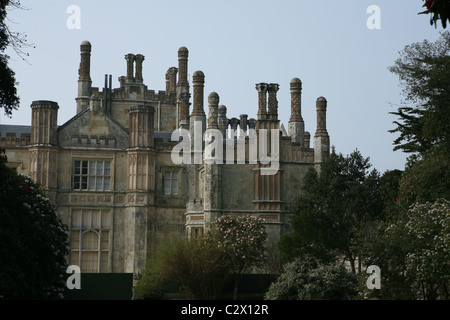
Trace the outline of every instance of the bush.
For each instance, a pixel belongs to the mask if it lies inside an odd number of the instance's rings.
[[[356,292],[357,280],[354,274],[346,270],[342,264],[323,264],[311,256],[304,256],[297,258],[291,262],[285,265],[285,270],[275,282],[271,284],[268,291],[265,296],[265,300],[342,300],[351,299],[356,296]]]
[[[218,247],[215,243],[211,243],[199,240],[186,241],[179,239],[172,239],[169,243],[158,250],[148,262],[141,279],[139,281],[136,290],[136,296],[142,296],[147,299],[155,299],[162,298],[164,294],[164,286],[170,281],[174,281],[180,283],[183,291],[188,299],[196,299],[200,300],[209,299],[216,299],[220,293],[227,278],[228,271],[227,271],[223,249]]]
[[[68,253],[68,238],[65,227],[50,200],[39,186],[29,178],[19,175],[14,169],[8,168],[5,150],[1,148],[0,153],[0,286],[0,299],[34,299],[63,298],[63,294],[66,288],[65,282],[67,263],[65,258]]]

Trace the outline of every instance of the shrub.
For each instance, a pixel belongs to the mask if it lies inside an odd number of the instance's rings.
[[[342,300],[351,299],[356,296],[356,290],[357,280],[355,274],[347,271],[343,265],[338,263],[328,264],[321,263],[310,255],[297,258],[291,262],[285,265],[285,270],[275,282],[271,284],[264,298],[268,300]]]

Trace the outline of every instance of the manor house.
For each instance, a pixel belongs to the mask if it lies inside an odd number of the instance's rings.
[[[215,218],[221,215],[255,215],[264,219],[270,242],[276,243],[280,236],[289,231],[289,210],[300,190],[305,172],[310,168],[320,169],[320,164],[330,153],[330,142],[326,127],[327,100],[321,96],[316,100],[317,124],[312,147],[310,133],[306,132],[301,107],[302,82],[296,77],[290,82],[291,112],[287,132],[279,122],[277,94],[280,85],[273,83],[257,83],[256,88],[258,103],[256,120],[243,113],[235,118],[228,115],[216,92],[209,93],[205,111],[204,72],[198,71],[193,72],[192,83],[188,80],[188,50],[182,46],[178,52],[178,66],[169,68],[165,75],[166,91],[149,90],[144,83],[142,70],[145,57],[141,54],[126,54],[126,75],[118,78],[119,88],[112,88],[111,75],[105,75],[104,88],[93,87],[90,75],[91,45],[87,40],[80,45],[81,54],[76,102],[76,113],[67,123],[57,126],[59,104],[53,101],[42,100],[31,102],[31,126],[0,125],[0,146],[6,149],[9,165],[40,183],[54,203],[70,233],[70,264],[79,265],[82,272],[140,273],[152,251],[171,236],[200,237],[206,232]],[[209,142],[203,138],[210,129],[221,134],[222,143],[216,145],[214,155],[223,154],[224,160],[206,161],[211,155],[204,152]],[[186,161],[173,161],[178,158],[181,142]],[[190,140],[181,134],[174,140],[174,132],[188,132]],[[264,152],[273,163],[260,161]],[[263,171],[274,164],[277,170],[270,172]],[[256,160],[250,157],[252,150],[257,154]],[[269,139],[260,139],[263,132]]]

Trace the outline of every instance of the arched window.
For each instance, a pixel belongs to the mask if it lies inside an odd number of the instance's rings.
[[[81,264],[80,266],[81,272],[91,273],[98,272],[99,268],[99,234],[93,230],[89,230],[81,233]]]
[[[72,211],[71,238],[71,264],[80,266],[81,272],[87,273],[110,272],[109,254],[110,252],[109,246],[110,242],[111,214],[110,210],[104,210],[76,209]]]

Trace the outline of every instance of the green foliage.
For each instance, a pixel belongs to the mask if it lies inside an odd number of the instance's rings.
[[[325,264],[318,261],[320,260],[308,255],[296,258],[285,265],[285,270],[281,275],[270,287],[265,296],[266,300],[340,300],[351,299],[356,296],[356,290],[357,280],[355,274],[347,271],[343,265],[337,263]]]
[[[222,289],[223,285],[226,280],[227,266],[222,248],[219,248],[216,244],[198,240],[187,241],[176,238],[172,240],[157,251],[149,260],[141,278],[138,283],[136,291],[136,295],[149,299],[158,299],[163,297],[164,293],[164,285],[170,280],[179,282],[188,299],[215,299]]]
[[[449,150],[442,147],[435,147],[419,156],[410,157],[402,177],[398,198],[399,206],[403,211],[407,210],[410,205],[415,202],[424,203],[428,201],[434,201],[439,198],[450,199],[450,154]]]
[[[259,267],[266,261],[265,250],[265,244],[267,237],[267,233],[264,226],[264,220],[253,216],[233,216],[228,215],[218,217],[212,224],[212,231],[206,236],[206,241],[216,243],[218,247],[223,248],[226,255],[226,259],[232,272],[236,274],[240,274],[252,267]]]
[[[423,204],[415,203],[405,212],[401,212],[390,221],[383,229],[379,237],[372,244],[371,250],[367,252],[369,254],[368,261],[379,265],[383,273],[383,284],[381,290],[372,294],[379,298],[390,299],[448,299],[450,260],[450,201],[443,199]]]
[[[136,289],[136,295],[155,299],[163,297],[164,282],[172,280],[181,283],[183,290],[189,299],[216,299],[221,292],[230,274],[236,275],[235,297],[237,293],[237,282],[241,273],[249,268],[259,266],[265,261],[264,246],[267,236],[262,219],[249,216],[237,217],[223,216],[216,219],[212,226],[212,230],[202,239],[187,241],[179,239],[173,239],[154,254],[148,262]]]
[[[66,287],[65,282],[67,263],[65,258],[68,253],[68,238],[65,227],[51,202],[44,194],[43,190],[29,178],[17,174],[15,170],[8,167],[4,150],[0,149],[0,156],[0,290],[0,299],[46,299],[61,298]]]
[[[17,94],[15,74],[13,70],[8,65],[9,56],[4,53],[7,47],[11,45],[17,52],[21,52],[21,46],[25,45],[26,41],[20,34],[11,32],[5,22],[8,7],[19,7],[20,3],[15,0],[0,0],[0,80],[0,105],[3,109],[6,115],[11,116],[13,110],[18,108],[20,99]]]
[[[405,225],[407,234],[413,244],[412,249],[406,256],[406,277],[414,279],[414,291],[425,299],[435,299],[440,296],[445,299],[449,299],[450,271],[450,202],[444,199],[440,199],[433,203],[417,204],[409,209],[407,224]]]
[[[380,182],[379,195],[381,200],[383,204],[383,212],[381,215],[381,221],[384,221],[391,213],[396,211],[398,203],[399,198],[398,196],[402,179],[403,171],[399,170],[386,170],[380,178]]]
[[[293,211],[294,215],[291,222],[294,232],[282,237],[280,245],[284,258],[288,261],[304,253],[311,254],[326,262],[332,260],[337,256],[343,257],[350,262],[353,271],[356,272],[356,259],[361,253],[363,243],[373,227],[373,222],[380,218],[382,211],[382,202],[379,195],[379,173],[375,170],[369,171],[370,166],[369,159],[364,159],[358,150],[346,157],[341,154],[336,154],[334,149],[329,158],[322,163],[320,175],[314,170],[310,170],[305,176],[303,192],[296,201]]]
[[[401,150],[408,153],[424,152],[436,145],[444,145],[449,146],[450,116],[450,108],[448,107],[450,99],[450,32],[446,31],[441,33],[441,38],[432,44],[426,40],[421,43],[416,43],[406,46],[393,66],[388,69],[398,76],[403,87],[403,91],[406,98],[405,106],[398,108],[397,112],[390,113],[399,117],[399,121],[393,121],[398,127],[388,132],[400,134],[394,142],[394,150]]]
[[[428,9],[418,14],[430,14],[430,25],[434,24],[437,28],[437,20],[441,20],[442,27],[445,29],[447,26],[447,21],[450,21],[450,1],[446,0],[422,0],[425,2],[422,6]]]
[[[146,266],[142,273],[141,277],[136,285],[134,295],[138,297],[142,297],[147,300],[158,300],[163,299],[164,295],[164,289],[165,281],[160,277],[159,270],[161,263],[155,255],[147,261]]]
[[[265,254],[265,247],[267,236],[264,225],[264,220],[251,215],[245,216],[235,216],[228,215],[219,217],[212,223],[211,230],[207,235],[205,242],[212,243],[223,249],[225,259],[228,268],[235,277],[235,282],[234,299],[237,299],[238,289],[238,285],[241,275],[244,271],[254,267],[260,267],[266,262],[267,258]]]

